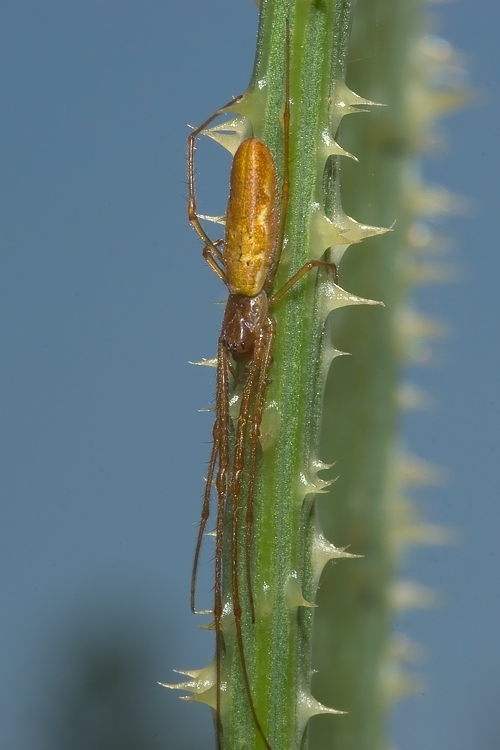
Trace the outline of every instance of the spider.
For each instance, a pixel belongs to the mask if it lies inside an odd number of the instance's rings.
[[[224,240],[213,241],[204,230],[197,213],[194,179],[194,154],[196,138],[218,115],[231,109],[242,97],[236,97],[191,132],[188,138],[188,219],[204,243],[203,257],[229,290],[217,350],[216,399],[212,449],[209,462],[191,580],[191,610],[195,612],[196,580],[202,541],[210,513],[210,502],[214,476],[217,499],[215,546],[214,626],[216,637],[216,709],[217,745],[221,748],[221,670],[223,643],[221,622],[223,609],[222,591],[223,549],[230,549],[230,587],[237,645],[248,703],[255,726],[267,749],[271,749],[255,709],[245,655],[239,573],[241,495],[244,488],[246,514],[245,523],[245,571],[251,621],[255,622],[251,575],[252,528],[261,423],[276,334],[276,324],[271,311],[295,284],[314,268],[327,267],[332,273],[336,284],[338,280],[336,264],[313,259],[299,269],[277,292],[272,290],[283,246],[290,189],[289,163],[290,119],[290,35],[287,21],[285,48],[285,101],[283,117],[283,177],[279,196],[276,164],[268,146],[257,137],[249,137],[240,144],[233,158]],[[243,375],[239,411],[233,439],[231,433],[230,398],[230,375],[237,379],[243,369]]]

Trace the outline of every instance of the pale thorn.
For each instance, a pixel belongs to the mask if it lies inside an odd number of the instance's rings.
[[[177,674],[179,674],[190,677],[193,679],[197,679],[200,675],[202,671],[202,669],[192,670],[186,670],[175,669],[171,670],[173,671]],[[158,684],[165,686],[165,684],[160,682]]]
[[[322,283],[322,297],[321,302],[322,312],[325,316],[334,310],[351,305],[376,305],[384,307],[382,301],[367,299],[354,295],[333,283],[329,277]]]
[[[216,124],[204,129],[201,134],[210,136],[213,132],[233,132],[238,133],[246,139],[251,135],[252,127],[249,119],[241,115],[236,115],[233,119],[227,120],[221,123]],[[222,116],[231,111],[231,108],[220,110],[220,115]],[[233,106],[237,106],[241,101],[241,97],[240,100],[233,103]]]
[[[438,263],[415,263],[407,269],[405,273],[406,279],[410,284],[420,285],[436,283],[456,283],[462,280],[464,275],[460,268],[454,264]]]
[[[398,463],[398,469],[402,480],[405,484],[416,486],[441,485],[449,482],[449,474],[446,469],[437,465],[425,461],[413,454],[406,454]]]
[[[421,522],[416,512],[414,502],[401,496],[394,505],[394,520],[393,524],[394,532],[394,541],[401,548],[410,545],[437,545],[450,544],[457,538],[452,530],[442,525],[426,523]]]
[[[343,222],[343,226],[341,229],[341,236],[346,239],[351,243],[359,242],[367,238],[385,234],[393,230],[394,223],[389,227],[380,227],[368,225],[361,223],[344,213],[342,214]]]
[[[396,321],[400,334],[405,341],[419,339],[437,339],[442,338],[446,335],[448,330],[446,325],[440,320],[430,316],[423,315],[408,307],[398,315]]]
[[[321,140],[319,150],[319,156],[321,161],[324,162],[330,156],[343,156],[351,159],[358,163],[359,159],[355,156],[341,147],[330,135],[329,130],[324,130],[321,135]]]
[[[252,126],[248,117],[237,114],[235,117],[204,129],[201,134],[213,137],[212,133],[237,133],[244,140],[252,136]],[[232,111],[232,107],[237,108],[241,103],[244,97],[241,97],[228,108],[220,110],[220,115],[223,116]]]
[[[326,340],[324,347],[323,358],[328,367],[331,363],[334,358],[341,356],[351,356],[351,353],[342,351],[338,349],[336,349],[332,342]]]
[[[198,629],[203,630],[216,630],[216,625],[214,620],[210,621],[210,622],[203,625],[198,626]],[[210,615],[214,615],[212,610],[206,610],[202,611],[196,612],[196,614]]]
[[[441,525],[433,524],[416,524],[402,529],[397,529],[397,537],[396,541],[399,542],[400,547],[415,546],[415,545],[440,546],[452,544],[456,541],[456,534],[449,528]]]
[[[396,661],[391,664],[387,664],[385,670],[383,668],[381,678],[382,688],[388,699],[392,702],[399,700],[403,697],[411,694],[415,694],[416,690],[423,688],[422,681],[415,676],[403,671],[399,663]]]
[[[391,231],[392,227],[378,227],[360,223],[343,212],[339,212],[334,221],[326,216],[320,204],[315,203],[312,208],[311,227],[311,243],[318,251],[319,258],[327,248],[334,248],[334,253],[332,260],[338,264],[348,245],[359,242],[366,238],[381,235]]]
[[[389,598],[394,609],[400,612],[415,608],[427,608],[437,605],[439,598],[436,592],[414,581],[396,581],[390,588]]]
[[[338,714],[342,715],[348,713],[345,711],[339,710],[326,706],[318,701],[309,693],[302,691],[299,697],[299,705],[303,711],[305,707],[310,716],[321,714]]]
[[[446,189],[440,186],[423,186],[415,189],[410,197],[411,205],[414,212],[424,216],[436,216],[461,215],[467,212],[470,204],[466,199],[461,196],[452,193]]]
[[[321,381],[322,389],[324,389],[331,365],[334,359],[340,356],[349,356],[349,353],[341,351],[335,348],[329,336],[325,336],[325,340],[321,357],[321,365],[322,369],[321,376]],[[325,324],[325,330],[329,323]]]
[[[347,552],[348,547],[337,547],[327,540],[323,533],[320,531],[314,535],[313,542],[313,554],[318,554],[324,556],[326,560],[332,559],[353,558],[362,558],[365,556]]]
[[[310,692],[303,689],[299,691],[297,708],[298,712],[299,723],[303,729],[311,717],[316,715],[325,714],[344,714],[348,712],[327,707],[314,698]]]
[[[337,250],[337,255],[332,259],[338,264],[340,261],[343,253],[351,243],[342,235],[342,228],[338,226],[330,219],[325,214],[320,204],[314,204],[310,225],[311,225],[311,243],[313,248],[317,248],[318,258],[322,255],[327,248],[343,246]]]
[[[426,648],[420,644],[412,640],[400,633],[398,633],[391,637],[388,644],[388,650],[391,657],[405,663],[416,663],[422,660],[426,653]]]
[[[393,684],[393,700],[398,701],[404,697],[418,694],[424,689],[425,685],[422,679],[415,675],[403,672],[402,671]]]
[[[226,225],[226,215],[218,215],[220,216],[210,215],[198,214],[198,218],[204,220],[214,223],[222,225]]]
[[[317,472],[330,469],[334,466],[336,462],[328,463],[324,462],[319,459],[313,459],[311,462],[311,466],[314,472],[318,473]]]
[[[465,88],[461,90],[439,92],[433,93],[427,93],[425,97],[425,104],[427,119],[432,121],[439,117],[466,106],[470,104],[474,97],[473,93]]]
[[[241,116],[237,116],[232,119],[206,129],[200,133],[209,137],[214,140],[230,152],[234,156],[241,143],[252,135],[252,127],[248,118]],[[223,110],[222,114],[231,110]],[[236,107],[237,103],[232,106]]]
[[[205,691],[186,696],[180,696],[180,700],[191,702],[196,702],[203,703],[207,705],[211,708],[215,710],[217,703],[216,695],[216,691],[214,685]]]
[[[410,225],[407,232],[406,237],[407,242],[413,250],[421,255],[433,253],[445,253],[449,251],[451,246],[449,239],[438,234],[435,231],[428,222],[422,219],[416,219]]]
[[[316,472],[314,479],[300,471],[297,490],[302,499],[308,495],[313,494],[324,494],[329,486],[331,486],[336,479],[326,480],[317,477]]]
[[[362,106],[388,106],[383,103],[373,101],[366,99],[352,91],[342,80],[336,83],[336,100],[332,102],[333,106],[343,109],[349,109],[354,113],[358,111],[357,107]]]
[[[401,409],[406,410],[419,411],[431,409],[434,405],[435,401],[433,396],[427,392],[410,383],[404,383],[397,389],[397,401]]]
[[[202,358],[201,360],[197,361],[188,361],[189,364],[199,366],[204,366],[216,368],[218,363],[218,361],[217,357],[213,358]]]
[[[346,548],[337,548],[326,539],[318,524],[312,540],[311,558],[313,579],[313,586],[315,590],[317,589],[322,573],[327,563],[331,560],[337,560],[347,558],[358,558],[364,556],[346,552]]]
[[[293,612],[300,607],[314,608],[318,605],[310,602],[303,597],[301,587],[298,579],[298,575],[296,571],[292,571],[285,584],[284,595],[285,593],[285,602],[289,611]]]
[[[215,665],[214,662],[199,670],[191,670],[187,671],[177,670],[172,671],[192,678],[190,680],[180,683],[168,683],[158,682],[159,685],[171,689],[185,690],[194,693],[202,693],[214,686],[215,682]]]

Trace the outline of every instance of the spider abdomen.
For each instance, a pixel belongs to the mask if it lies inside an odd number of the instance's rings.
[[[278,240],[278,216],[277,203],[276,168],[271,152],[264,142],[257,138],[252,137],[245,140],[237,150],[232,163],[224,249],[225,279],[230,293],[252,297],[257,295],[263,288],[270,270],[273,266]]]

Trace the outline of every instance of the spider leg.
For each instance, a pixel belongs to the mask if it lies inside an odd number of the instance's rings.
[[[244,684],[250,710],[256,728],[268,750],[271,748],[260,722],[255,708],[246,661],[241,621],[242,617],[242,612],[240,600],[238,571],[239,563],[239,516],[242,479],[245,461],[248,425],[252,412],[252,404],[261,369],[262,357],[267,348],[265,339],[267,331],[263,326],[256,341],[252,358],[248,364],[245,382],[241,400],[235,443],[233,470],[231,485],[232,532],[231,539],[231,572],[233,607],[233,612],[235,623],[236,636]]]
[[[200,556],[203,538],[208,520],[210,515],[210,503],[213,480],[219,449],[219,438],[218,419],[214,421],[213,434],[213,444],[208,469],[204,493],[202,509],[196,544],[191,577],[190,603],[191,611],[196,614],[196,608],[195,604],[197,577]]]
[[[319,267],[324,267],[330,270],[335,284],[338,284],[338,267],[336,263],[320,260],[311,260],[303,265],[280,289],[269,298],[269,306],[271,307],[281,300],[293,286],[312,270]]]
[[[246,511],[245,552],[245,563],[248,594],[250,605],[252,623],[255,623],[255,611],[251,573],[251,552],[252,534],[254,514],[255,487],[257,467],[258,450],[264,402],[267,388],[269,371],[272,360],[272,355],[276,333],[276,325],[273,317],[269,316],[264,324],[263,351],[258,355],[261,361],[256,385],[250,436],[250,455],[248,479]]]
[[[234,98],[225,105],[215,112],[200,125],[191,132],[188,137],[188,218],[192,226],[208,248],[209,247],[216,256],[218,252],[216,245],[207,234],[203,228],[198,217],[196,203],[194,158],[196,138],[215,118],[241,99],[242,95]]]
[[[221,431],[219,428],[219,411],[217,407],[212,434],[213,441],[211,454],[209,462],[203,499],[202,509],[196,544],[191,577],[190,602],[191,611],[196,614],[196,608],[195,604],[197,575],[203,539],[210,514],[210,502],[213,485],[213,481],[219,453],[220,435]],[[227,358],[227,365],[231,371],[232,365]],[[218,240],[215,244],[221,244],[223,240]]]
[[[226,280],[225,264],[223,255],[219,248],[223,246],[224,242],[222,239],[219,239],[209,245],[205,245],[202,252],[203,257],[214,271],[225,284]]]
[[[217,388],[216,405],[217,419],[214,428],[214,450],[217,443],[218,461],[218,468],[216,478],[217,506],[215,568],[214,607],[214,619],[216,642],[216,724],[217,748],[221,750],[222,746],[221,695],[221,672],[223,647],[221,621],[223,608],[222,601],[222,570],[224,517],[226,507],[228,488],[227,478],[230,466],[229,453],[229,395],[228,354],[221,336],[218,345]]]

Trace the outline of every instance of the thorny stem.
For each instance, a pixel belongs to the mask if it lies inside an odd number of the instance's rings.
[[[252,549],[255,610],[255,625],[249,613],[243,614],[242,628],[256,711],[273,748],[300,748],[308,718],[322,709],[309,697],[311,610],[306,600],[314,601],[311,559],[312,527],[311,503],[313,499],[323,368],[320,352],[325,320],[315,273],[310,273],[273,308],[277,326],[270,385],[266,395],[267,409],[262,427],[263,451],[259,464]],[[312,210],[321,211],[325,204],[322,178],[327,156],[317,155],[325,131],[331,130],[335,87],[341,80],[346,55],[350,5],[346,0],[335,2],[292,2],[284,0],[262,2],[255,68],[247,94],[237,111],[249,116],[255,134],[267,142],[283,171],[284,48],[286,19],[291,24],[291,97],[292,105],[290,151],[291,188],[286,233],[286,244],[274,288],[276,292],[306,261],[319,259],[333,242],[313,243]],[[247,704],[236,643],[226,627],[225,677],[231,685],[230,705],[223,711],[224,747],[262,748],[262,742],[255,730]],[[249,599],[240,583],[242,606]],[[241,560],[239,582],[246,578]],[[346,241],[336,235],[337,243],[345,247]],[[231,559],[225,559],[225,569],[231,570]]]
[[[348,89],[345,83],[350,23],[354,0],[261,0],[259,31],[254,71],[248,91],[232,110],[250,119],[253,134],[267,142],[282,175],[285,44],[285,24],[291,27],[291,74],[290,194],[283,253],[271,297],[308,261],[321,259],[338,265],[347,246],[383,232],[358,220],[389,226],[397,219],[393,233],[351,250],[340,268],[340,290],[323,271],[309,274],[277,301],[271,312],[276,322],[276,337],[261,431],[261,456],[249,451],[237,490],[245,498],[257,462],[255,508],[238,508],[232,543],[225,543],[223,567],[217,573],[223,580],[223,601],[218,603],[224,643],[219,638],[217,666],[199,680],[184,685],[214,707],[213,672],[224,685],[220,708],[224,750],[262,750],[264,743],[256,728],[240,659],[244,649],[255,712],[273,750],[387,750],[387,710],[396,690],[386,680],[392,607],[389,592],[397,560],[392,511],[395,495],[394,443],[398,420],[396,389],[402,360],[398,315],[408,290],[405,262],[400,254],[417,211],[409,209],[411,163],[418,148],[409,88],[415,81],[415,43],[421,32],[422,0],[357,0],[347,84],[359,95],[390,106],[345,122],[341,144],[361,160],[359,166],[346,162],[338,145],[340,120],[368,103]],[[348,556],[330,546],[319,530],[314,496],[328,484],[316,474],[328,467],[319,459],[335,461],[333,496],[320,504],[324,533],[335,545],[345,545],[365,558],[343,562],[324,578],[319,597],[315,596],[322,567],[330,558]],[[366,302],[363,297],[383,300],[387,309],[355,308],[335,313],[324,331],[328,314],[336,308]],[[241,640],[234,627],[230,594],[237,588],[242,607]],[[340,359],[329,372],[322,415],[325,379],[336,352],[331,343],[330,324],[336,346],[354,355]],[[308,727],[310,717],[329,711],[315,699],[350,714],[326,717]],[[252,580],[247,579],[248,518],[254,516],[251,545]],[[232,574],[231,557],[238,550],[238,580]],[[314,614],[314,659],[311,663],[314,601],[320,605]],[[317,669],[311,695],[311,664]],[[322,419],[323,447],[318,448]],[[231,526],[230,512],[223,521]]]

